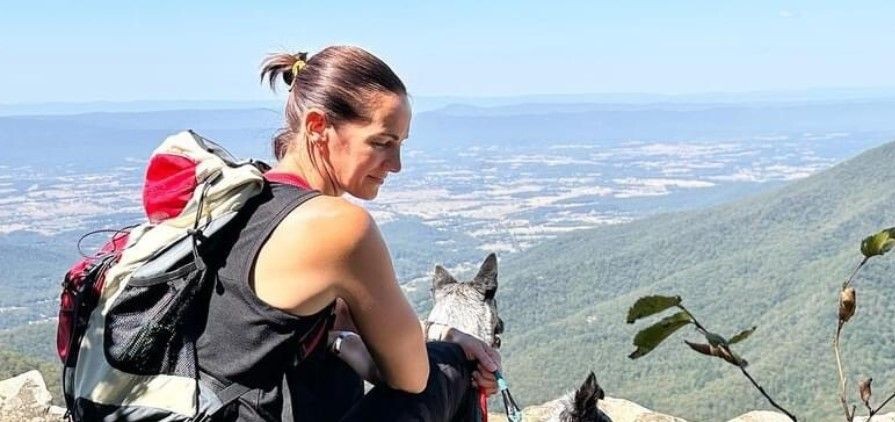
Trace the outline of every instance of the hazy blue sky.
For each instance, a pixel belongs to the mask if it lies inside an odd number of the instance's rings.
[[[895,2],[759,1],[643,1],[639,2],[557,1],[463,1],[445,2],[331,1],[314,3],[294,1],[158,1],[150,2],[42,1],[8,2],[0,15],[0,103],[113,100],[252,100],[273,98],[257,84],[258,62],[269,52],[300,49],[314,52],[329,44],[348,43],[365,47],[386,60],[404,79],[413,94],[484,96],[633,92],[689,94],[693,93],[845,87],[892,87],[895,64]]]

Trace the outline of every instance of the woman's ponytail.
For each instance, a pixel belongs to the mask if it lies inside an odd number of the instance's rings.
[[[300,52],[295,54],[281,53],[269,55],[262,64],[261,77],[262,83],[266,77],[269,87],[276,92],[276,78],[281,77],[286,86],[291,89],[299,71],[303,68],[307,61],[307,52]]]
[[[371,117],[370,102],[371,94],[380,93],[407,94],[404,84],[383,61],[361,48],[349,46],[333,46],[320,51],[309,58],[306,51],[294,54],[282,53],[269,55],[262,63],[260,76],[262,83],[266,80],[271,89],[276,91],[277,79],[281,78],[290,91],[285,108],[285,125],[274,137],[273,145],[275,157],[279,160],[284,157],[297,133],[301,132],[301,119],[304,112],[311,108],[317,108],[325,112],[330,124],[335,125],[348,121],[368,121]]]

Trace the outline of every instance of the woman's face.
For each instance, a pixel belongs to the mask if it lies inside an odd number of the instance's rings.
[[[341,189],[355,197],[367,200],[374,199],[389,173],[398,173],[401,169],[400,151],[403,141],[408,137],[411,117],[411,111],[406,96],[389,93],[377,93],[371,97],[372,108],[371,122],[344,122],[331,130],[327,145],[329,162],[334,180]]]

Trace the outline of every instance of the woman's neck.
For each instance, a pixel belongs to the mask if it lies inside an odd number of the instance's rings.
[[[307,182],[311,188],[317,190],[326,195],[331,196],[340,196],[341,192],[324,172],[324,169],[314,165],[308,151],[299,151],[291,150],[273,166],[272,171],[284,173],[293,174],[301,178]],[[317,163],[322,164],[322,157],[317,156]]]

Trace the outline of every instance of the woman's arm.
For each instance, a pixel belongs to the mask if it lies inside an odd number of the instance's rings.
[[[370,383],[377,384],[381,381],[381,375],[360,336],[356,334],[357,330],[350,312],[344,301],[336,299],[334,329],[330,332],[328,346],[329,350],[354,369],[357,374]],[[493,372],[500,367],[500,356],[498,352],[478,339],[445,325],[422,320],[420,322],[424,337],[429,341],[446,341],[456,343],[461,346],[470,360],[475,360],[479,362],[479,369],[473,372],[473,385],[482,389],[490,396],[498,392],[498,385]]]
[[[416,315],[398,285],[387,248],[373,220],[366,211],[357,206],[346,211],[340,219],[345,226],[354,228],[354,232],[347,235],[343,255],[338,266],[341,271],[336,278],[337,296],[345,300],[360,334],[369,350],[385,382],[394,388],[416,393],[424,391],[428,378],[429,364],[423,336]]]
[[[429,362],[419,321],[397,282],[387,248],[371,216],[362,208],[339,198],[317,197],[292,212],[277,228],[259,255],[255,271],[255,290],[258,297],[273,306],[298,315],[312,315],[337,298],[344,300],[350,310],[357,329],[375,362],[383,381],[392,388],[415,393],[425,390],[429,372]]]
[[[360,350],[356,355],[361,363],[368,362],[367,356],[371,356],[374,365],[363,364],[362,368],[374,368],[382,380],[393,388],[418,393],[425,388],[429,369],[424,333],[414,312],[397,283],[388,251],[374,222],[365,210],[339,198],[317,197],[301,207],[301,212],[292,212],[277,228],[260,252],[255,269],[255,292],[258,297],[272,306],[299,315],[313,315],[338,298],[342,298],[350,309],[351,323],[357,327],[345,326],[361,334],[366,351],[349,346],[351,350]],[[479,360],[483,373],[499,368],[499,355],[479,340],[451,329],[429,328],[430,340],[444,340],[460,344],[469,359]]]
[[[344,300],[336,299],[334,314],[335,318],[333,328],[328,334],[327,350],[336,355],[353,369],[360,376],[365,380],[373,384],[379,384],[382,380],[380,372],[362,339],[357,333],[358,330],[352,318],[350,310]],[[446,340],[449,328],[443,325],[422,320],[420,321],[424,338],[430,341]]]

